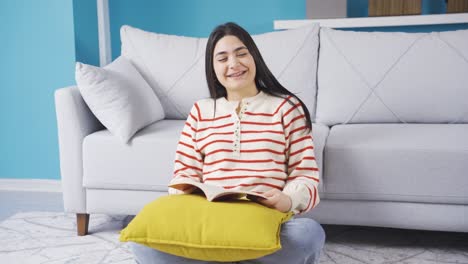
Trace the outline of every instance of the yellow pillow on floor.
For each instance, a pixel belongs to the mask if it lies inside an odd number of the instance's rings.
[[[281,224],[292,218],[292,213],[283,213],[247,200],[239,200],[216,202],[208,202],[204,196],[192,194],[188,195],[170,195],[161,197],[148,204],[143,208],[120,234],[120,242],[133,241],[156,249],[160,251],[187,258],[208,261],[237,261],[258,258],[272,253],[280,249],[280,232]]]

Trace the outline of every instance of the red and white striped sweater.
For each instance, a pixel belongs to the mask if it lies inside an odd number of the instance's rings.
[[[319,202],[318,190],[319,174],[314,152],[314,146],[311,134],[307,133],[306,122],[303,110],[299,101],[293,97],[288,97],[293,105],[283,98],[273,97],[261,91],[257,95],[238,101],[229,101],[223,97],[216,100],[216,114],[213,119],[214,99],[202,99],[195,103],[184,126],[176,152],[174,175],[173,181],[180,177],[189,177],[197,181],[224,187],[228,189],[239,189],[257,192],[265,192],[273,188],[277,188],[292,198],[292,210],[295,214],[305,212],[316,206]],[[240,110],[238,115],[236,111],[240,103]]]

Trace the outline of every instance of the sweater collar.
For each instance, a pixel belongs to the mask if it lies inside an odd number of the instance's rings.
[[[228,101],[225,96],[218,99],[220,100],[219,102],[224,104],[238,106],[240,102],[241,103],[250,103],[260,99],[261,98],[265,96],[265,94],[264,92],[260,90],[255,96],[244,98],[242,100],[232,101]]]

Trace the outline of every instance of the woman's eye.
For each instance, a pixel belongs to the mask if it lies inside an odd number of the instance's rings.
[[[247,53],[240,53],[236,56],[241,57],[243,57],[247,55]]]
[[[219,62],[223,62],[227,61],[227,58],[219,58],[218,60]]]

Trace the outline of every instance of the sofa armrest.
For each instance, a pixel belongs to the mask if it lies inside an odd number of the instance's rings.
[[[55,103],[57,119],[59,147],[60,165],[64,207],[66,212],[79,213],[86,213],[86,201],[85,190],[83,187],[83,166],[82,147],[83,139],[88,135],[103,128],[102,124],[98,121],[89,109],[76,86],[69,87],[55,90]]]

